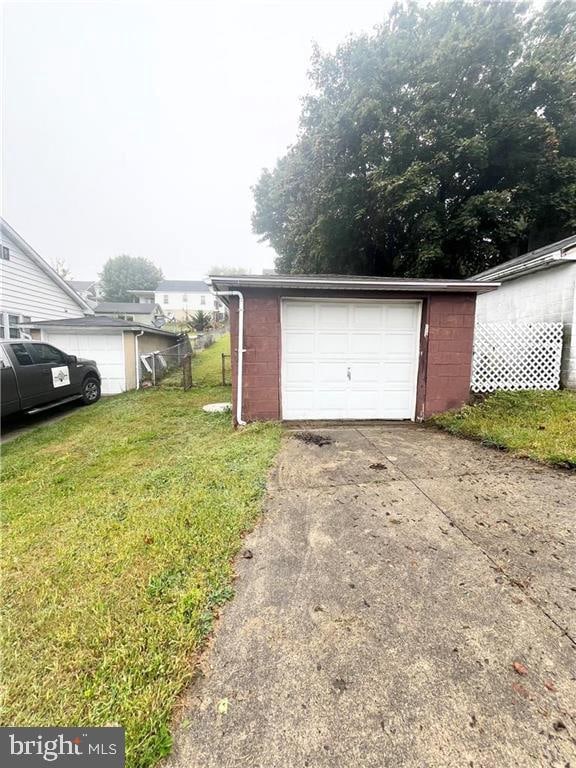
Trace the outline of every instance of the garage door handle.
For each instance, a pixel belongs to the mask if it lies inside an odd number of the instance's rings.
[[[351,378],[351,369],[349,366],[347,369],[347,378],[350,382]]]

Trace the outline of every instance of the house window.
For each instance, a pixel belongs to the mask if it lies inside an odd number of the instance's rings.
[[[188,302],[188,297],[185,293],[182,297],[182,300],[184,304],[187,304]]]
[[[17,327],[20,321],[20,317],[18,315],[14,315],[8,314],[8,324],[9,338],[15,339],[20,338],[20,329]]]
[[[206,297],[205,295],[201,295],[200,298],[200,303],[203,307],[206,303]]]
[[[163,304],[167,305],[168,303],[169,305],[169,297],[168,295],[164,295],[163,298]]]
[[[8,247],[3,245],[2,248],[2,259],[5,260],[10,260],[10,252]]]

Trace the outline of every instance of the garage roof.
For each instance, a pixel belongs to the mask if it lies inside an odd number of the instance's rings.
[[[178,335],[152,326],[105,316],[86,316],[88,317],[68,318],[27,323],[26,322],[25,327],[30,328],[68,328],[85,330],[89,329],[100,330],[106,329],[131,330],[139,331],[143,330],[151,333],[174,337]]]
[[[483,293],[495,290],[500,284],[496,282],[479,282],[467,280],[422,279],[412,278],[355,276],[345,275],[312,275],[277,274],[269,275],[211,276],[205,281],[216,290],[234,290],[240,288],[289,288],[313,290],[318,289],[340,291],[356,290],[371,291],[448,292]]]

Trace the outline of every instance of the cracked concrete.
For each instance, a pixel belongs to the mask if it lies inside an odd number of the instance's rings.
[[[165,761],[166,768],[348,766],[367,768],[496,768],[576,765],[576,549],[576,478],[416,425],[401,424],[352,428],[319,428],[334,441],[319,448],[288,436],[271,479],[263,520],[245,542],[254,555],[237,563],[236,597],[224,610],[215,636],[186,698],[172,756]],[[518,674],[513,662],[524,664],[528,674]],[[227,700],[227,713],[217,711],[221,700]]]

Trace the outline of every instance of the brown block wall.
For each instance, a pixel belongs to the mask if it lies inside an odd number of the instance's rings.
[[[424,315],[424,322],[428,324],[428,335],[423,350],[424,363],[419,374],[424,377],[424,384],[421,388],[417,412],[418,418],[427,418],[435,413],[460,407],[468,401],[470,391],[476,295],[472,294],[457,294],[445,295],[431,294],[428,298]]]
[[[416,417],[422,419],[441,411],[459,407],[468,401],[470,384],[475,310],[475,294],[383,295],[378,297],[371,294],[363,298],[421,298],[423,302],[420,360],[418,380]],[[245,421],[281,419],[281,293],[245,290],[244,295],[245,314],[244,319],[244,382],[243,417]],[[233,389],[233,408],[236,415],[238,338],[238,299],[232,296],[230,303],[231,353]],[[334,295],[317,293],[317,298],[329,298]],[[352,301],[356,296],[346,293]],[[426,337],[425,330],[427,324],[429,329]]]
[[[244,296],[244,371],[243,420],[248,421],[280,419],[280,369],[281,351],[280,297],[276,295],[252,295],[245,291]],[[231,354],[233,385],[233,408],[236,415],[238,338],[238,300],[234,296],[230,306],[231,340]]]

